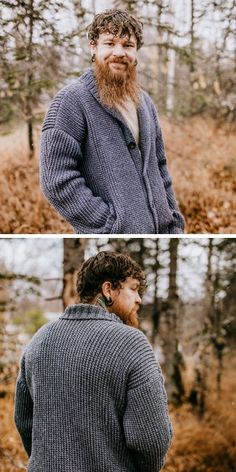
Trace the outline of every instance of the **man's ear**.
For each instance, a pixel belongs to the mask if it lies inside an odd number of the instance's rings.
[[[106,281],[102,284],[101,289],[101,291],[105,297],[110,297],[112,292],[112,285],[110,281]]]

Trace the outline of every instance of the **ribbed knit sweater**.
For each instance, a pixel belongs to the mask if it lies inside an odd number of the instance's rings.
[[[137,329],[125,325],[119,317],[93,305],[81,304],[68,307],[63,315],[57,320],[42,327],[25,348],[21,361],[21,367],[17,382],[15,402],[15,421],[29,458],[28,472],[157,472],[161,469],[172,435],[162,374],[151,347],[144,334]]]
[[[146,92],[142,91],[140,105],[138,109],[140,149],[125,119],[119,111],[105,106],[101,104],[93,71],[90,67],[78,80],[62,89],[55,97],[46,116],[42,129],[40,169],[41,185],[44,194],[56,209],[73,227],[76,233],[109,234],[133,234],[182,233],[184,228],[184,220],[179,211],[172,188],[172,183],[168,171],[161,130],[154,103]]]

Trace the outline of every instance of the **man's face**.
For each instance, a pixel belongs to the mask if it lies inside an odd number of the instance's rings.
[[[129,36],[119,37],[108,32],[100,34],[96,45],[91,45],[91,50],[92,54],[95,54],[96,60],[99,64],[106,65],[113,74],[124,75],[128,69],[128,65],[134,65],[137,57],[137,41],[135,36],[136,35],[132,34],[129,39]]]
[[[108,107],[116,107],[117,104],[121,104],[129,97],[138,108],[140,101],[140,88],[136,71],[137,41],[133,32],[129,37],[127,36],[121,37],[119,32],[116,36],[108,32],[100,34],[96,45],[91,45],[91,51],[95,58],[94,65],[94,71],[101,102]]]
[[[111,291],[111,296],[113,303],[111,307],[108,307],[109,311],[114,313],[118,315],[126,324],[138,328],[139,326],[138,315],[138,311],[140,307],[141,303],[141,299],[139,293],[140,283],[138,280],[131,277],[128,277],[125,281],[121,283],[121,288],[113,289]]]

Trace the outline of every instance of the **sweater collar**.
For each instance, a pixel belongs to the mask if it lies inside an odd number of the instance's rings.
[[[110,313],[95,305],[87,304],[76,304],[67,307],[65,311],[60,317],[60,319],[75,320],[102,320],[113,321],[123,323],[123,322],[116,314]]]
[[[147,166],[150,153],[151,142],[150,135],[150,117],[144,96],[144,92],[141,92],[141,98],[139,106],[137,110],[140,132],[140,148],[144,163],[144,173],[146,173]],[[94,97],[109,114],[121,122],[122,124],[128,132],[132,136],[131,130],[129,128],[123,116],[118,110],[112,109],[108,107],[101,103],[97,87],[93,68],[91,67],[81,76],[80,80],[84,83],[86,87]]]

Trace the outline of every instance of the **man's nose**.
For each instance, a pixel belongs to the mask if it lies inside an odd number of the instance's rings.
[[[142,301],[140,296],[137,292],[136,301],[138,304],[141,304],[141,300]]]
[[[119,44],[116,44],[114,47],[113,51],[113,55],[118,57],[122,57],[126,54],[125,53],[123,46]]]

